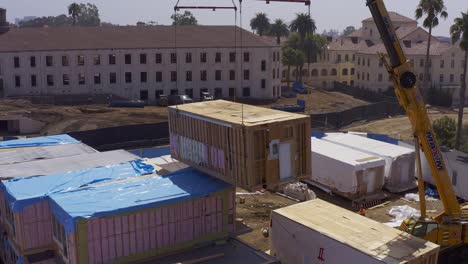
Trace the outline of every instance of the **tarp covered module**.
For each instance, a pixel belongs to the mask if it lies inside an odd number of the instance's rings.
[[[381,192],[384,182],[384,171],[385,161],[379,157],[362,152],[346,147],[312,137],[312,181],[316,182],[329,188],[333,191],[346,197],[352,199],[360,198],[372,194]]]
[[[407,148],[357,135],[346,133],[328,133],[321,139],[330,142],[354,149],[368,154],[377,156],[385,160],[385,188],[392,192],[400,192],[415,188],[415,154],[413,150]]]
[[[60,135],[49,136],[30,138],[20,139],[0,142],[0,149],[19,148],[32,147],[51,146],[65,144],[76,144],[80,142],[66,134],[62,134]]]
[[[27,162],[5,165],[0,165],[0,179],[9,179],[14,178],[35,176],[48,175],[68,172],[99,167],[108,165],[122,163],[137,160],[138,157],[124,150],[114,150],[116,151],[100,152],[82,155],[77,155],[65,157],[59,157],[54,159],[36,160]],[[82,144],[72,144],[78,146]]]

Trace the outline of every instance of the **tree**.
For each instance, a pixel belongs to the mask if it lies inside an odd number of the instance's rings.
[[[198,21],[190,11],[186,11],[182,14],[175,14],[171,16],[171,18],[173,21],[172,25],[179,25],[177,26],[184,25],[198,25]]]
[[[308,33],[305,37],[303,46],[308,66],[308,72],[310,72],[310,63],[315,62],[317,62],[317,55],[321,54],[326,48],[327,46],[327,40],[324,36],[316,34]]]
[[[456,121],[453,119],[446,116],[444,116],[444,117],[433,122],[433,128],[436,136],[437,142],[443,146],[450,147],[448,148],[453,148],[455,144],[455,138],[457,130]]]
[[[80,5],[76,3],[73,3],[68,6],[68,14],[72,17],[73,21],[73,26],[76,26],[78,17],[81,15],[82,10]]]
[[[298,49],[302,48],[302,41],[300,35],[297,33],[294,33],[290,34],[288,39],[287,42],[287,46],[291,47],[293,49]]]
[[[316,29],[317,29],[316,26],[315,22],[308,14],[304,13],[298,13],[297,15],[296,13],[296,18],[291,22],[290,26],[290,30],[293,32],[298,32],[301,37],[301,40],[305,40],[304,39],[307,33],[315,33]]]
[[[419,19],[426,15],[426,17],[423,22],[423,26],[429,29],[426,56],[424,77],[423,88],[423,94],[427,95],[427,91],[429,88],[429,76],[430,54],[430,50],[432,34],[432,29],[439,25],[439,17],[446,19],[448,16],[445,5],[443,0],[420,0],[415,12],[416,19]]]
[[[270,25],[270,28],[269,35],[274,36],[276,36],[276,41],[279,46],[281,43],[280,44],[281,37],[287,37],[289,34],[289,30],[287,25],[280,19],[276,19],[274,23]]]
[[[348,26],[347,28],[346,26],[346,30],[345,28],[342,34],[344,36],[348,36],[354,32],[355,30],[356,32],[356,28],[353,26]]]
[[[295,61],[296,54],[295,49],[292,48],[288,46],[287,45],[284,49],[283,47],[282,58],[282,63],[283,65],[287,65],[287,84],[289,90],[290,84],[290,70],[292,65],[294,65]]]
[[[335,29],[331,29],[329,30],[324,30],[322,34],[323,35],[327,37],[331,37],[333,39],[337,39],[340,35],[339,31]]]
[[[302,81],[302,72],[303,66],[305,62],[305,55],[303,51],[299,49],[296,49],[295,52],[295,56],[294,63],[296,67],[296,82],[300,81],[301,83]]]
[[[101,23],[99,13],[97,6],[93,4],[88,3],[86,4],[80,4],[80,12],[78,16],[78,25],[81,26],[99,26]]]
[[[257,13],[254,18],[251,19],[250,24],[251,28],[259,35],[262,36],[269,31],[270,25],[270,21],[266,14],[264,13]]]
[[[465,53],[464,57],[465,57],[463,69],[463,77],[461,81],[461,86],[459,95],[460,99],[458,115],[458,129],[457,131],[455,148],[458,150],[460,149],[462,137],[462,131],[463,119],[465,100],[466,86],[466,82],[468,63],[468,11],[465,13],[461,12],[461,17],[455,18],[454,23],[450,29],[451,38],[453,44],[460,42],[459,46]]]

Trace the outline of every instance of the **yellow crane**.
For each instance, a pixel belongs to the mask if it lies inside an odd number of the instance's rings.
[[[464,245],[468,243],[468,206],[463,207],[459,204],[451,183],[445,163],[435,137],[423,98],[416,84],[417,80],[411,64],[407,59],[404,53],[383,0],[366,0],[387,51],[388,61],[386,56],[380,55],[393,81],[396,95],[401,105],[406,111],[411,123],[416,141],[416,150],[418,156],[420,147],[429,163],[432,174],[445,211],[434,218],[428,218],[425,213],[424,188],[423,190],[421,176],[419,175],[420,186],[419,191],[421,199],[421,217],[416,219],[408,219],[403,222],[400,229],[416,236],[435,243],[443,247]],[[420,175],[420,164],[418,160],[418,170]]]

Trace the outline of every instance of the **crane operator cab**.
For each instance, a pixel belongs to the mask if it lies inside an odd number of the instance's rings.
[[[438,243],[439,224],[431,219],[412,218],[408,219],[405,219],[400,226],[400,230],[406,232],[415,236],[434,243]]]

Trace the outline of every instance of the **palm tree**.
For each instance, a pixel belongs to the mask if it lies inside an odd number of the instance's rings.
[[[430,54],[430,50],[432,34],[432,29],[439,25],[439,17],[446,19],[448,16],[445,5],[443,0],[420,0],[420,1],[415,12],[416,19],[419,19],[423,17],[423,15],[427,15],[423,22],[423,26],[429,29],[428,41],[427,46],[424,78],[423,89],[425,89],[423,93],[427,96],[427,93],[429,85],[429,76]]]
[[[297,32],[301,35],[301,40],[305,40],[304,39],[307,33],[315,33],[316,29],[316,25],[314,20],[308,15],[310,14],[303,13],[300,13],[296,14],[296,19],[291,22],[290,26],[290,30],[293,32]]]
[[[288,39],[287,42],[287,46],[288,46],[294,49],[298,49],[302,48],[302,41],[300,35],[297,33],[294,33],[290,34]]]
[[[80,5],[76,3],[72,3],[72,4],[68,6],[68,11],[69,15],[71,15],[73,19],[73,26],[75,26],[77,21],[77,19],[81,14],[82,11]]]
[[[308,66],[308,72],[310,72],[310,63],[318,61],[317,60],[317,55],[321,54],[326,48],[327,46],[327,40],[324,36],[316,34],[309,33],[305,35],[304,44],[304,51],[306,55],[306,58]]]
[[[282,56],[282,63],[283,65],[287,65],[287,82],[288,90],[290,87],[290,72],[291,66],[295,64],[295,60],[296,54],[295,49],[294,49],[290,47],[286,47],[283,49]]]
[[[296,49],[295,51],[294,64],[296,67],[296,82],[302,82],[302,72],[303,66],[305,62],[305,55],[303,51],[299,49]]]
[[[280,19],[276,19],[275,21],[270,27],[269,35],[276,36],[276,41],[279,46],[281,37],[285,37],[289,35],[289,30],[287,25]]]
[[[460,100],[458,116],[458,122],[455,147],[458,151],[460,149],[461,141],[461,137],[463,128],[462,125],[464,110],[466,87],[466,82],[468,63],[468,11],[465,13],[461,13],[462,17],[455,18],[454,23],[450,29],[451,38],[453,44],[460,42],[459,46],[465,52],[465,56],[463,74],[463,78],[461,78]]]
[[[254,18],[251,19],[250,25],[252,29],[252,30],[256,31],[258,35],[263,36],[265,32],[266,33],[268,32],[270,25],[270,21],[266,14],[264,13],[257,13]]]

